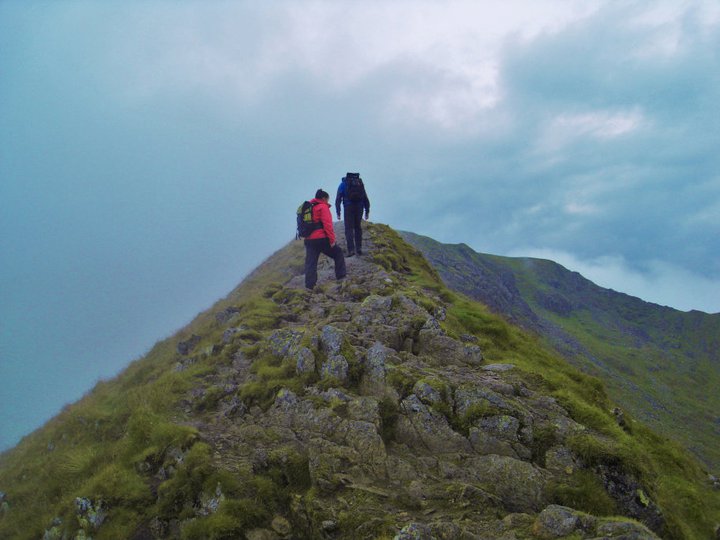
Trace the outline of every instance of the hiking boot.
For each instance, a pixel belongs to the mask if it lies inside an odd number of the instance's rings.
[[[362,250],[358,249],[357,251],[357,255],[360,256],[364,255],[363,254]]]
[[[352,257],[356,254],[355,253],[354,251],[349,251],[347,255],[345,256],[348,258]]]

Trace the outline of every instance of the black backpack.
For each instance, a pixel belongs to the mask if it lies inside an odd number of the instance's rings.
[[[297,238],[307,238],[314,231],[322,228],[323,226],[321,222],[313,222],[313,209],[317,203],[312,203],[308,201],[304,201],[297,209]]]
[[[359,173],[352,173],[348,172],[346,176],[345,195],[350,202],[360,202],[364,200],[365,196],[364,185]]]

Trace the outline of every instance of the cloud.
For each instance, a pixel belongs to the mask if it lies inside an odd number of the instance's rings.
[[[0,207],[0,252],[11,254],[0,268],[3,283],[15,284],[0,306],[12,329],[1,336],[11,357],[41,374],[47,362],[75,371],[77,388],[116,371],[132,357],[221,296],[262,259],[293,236],[293,209],[319,186],[332,191],[345,170],[362,171],[372,200],[373,219],[449,242],[466,242],[481,251],[505,255],[526,245],[527,253],[546,249],[607,270],[609,283],[622,291],[625,283],[661,302],[718,311],[720,304],[710,290],[720,272],[720,126],[717,121],[720,98],[720,8],[715,1],[614,2],[432,0],[372,2],[337,1],[93,2],[0,3],[0,102]],[[35,335],[53,328],[52,351],[34,349]],[[98,363],[95,352],[109,334],[117,347]],[[16,378],[9,382],[21,397],[31,391]],[[699,298],[687,293],[685,282],[708,292]],[[35,306],[33,326],[25,325],[29,306]],[[51,396],[37,381],[32,389]]]

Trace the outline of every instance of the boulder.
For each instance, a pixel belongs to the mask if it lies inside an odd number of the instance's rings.
[[[96,530],[100,527],[107,517],[107,512],[103,507],[103,500],[93,501],[87,498],[81,497],[77,497],[75,500],[75,505],[78,522],[83,529]]]
[[[550,505],[541,512],[535,521],[532,531],[534,535],[542,540],[549,540],[564,537],[569,535],[575,531],[579,523],[578,517],[573,509],[557,505]]]
[[[385,464],[387,457],[385,445],[377,430],[376,426],[373,423],[355,420],[347,421],[347,434],[345,438],[346,444],[358,452],[362,457],[362,466],[369,469],[369,471],[377,476],[383,476],[385,469]]]
[[[468,438],[475,452],[481,455],[486,455],[493,454],[517,458],[520,457],[513,447],[508,441],[500,439],[476,427],[471,427]]]
[[[402,528],[400,532],[394,537],[394,540],[437,540],[435,536],[433,535],[429,526],[421,523],[410,523]]]
[[[364,299],[361,304],[362,308],[373,313],[384,314],[390,311],[392,307],[392,297],[386,296],[382,296],[371,294]]]
[[[347,382],[349,370],[349,366],[348,362],[343,355],[337,354],[329,357],[323,364],[321,368],[321,375],[323,378],[332,377],[343,383]]]
[[[545,473],[530,463],[511,457],[491,454],[468,459],[465,464],[466,470],[466,478],[470,475],[474,476],[474,483],[478,483],[500,498],[505,508],[512,512],[537,512],[543,507],[547,477]]]
[[[339,445],[322,438],[315,438],[310,441],[308,454],[309,458],[308,466],[312,483],[324,494],[331,494],[344,485],[353,474],[358,472],[357,466],[362,460],[362,456],[356,451],[350,447]]]
[[[398,419],[395,430],[397,439],[412,448],[438,453],[444,453],[470,451],[471,447],[469,441],[451,428],[445,416],[438,412],[427,407],[414,393],[400,403],[401,414]]]
[[[188,355],[197,345],[201,341],[201,337],[193,334],[189,339],[179,342],[177,346],[177,352],[181,355]]]
[[[494,416],[484,417],[476,422],[477,427],[483,431],[492,435],[499,439],[511,442],[518,442],[518,432],[520,427],[520,423],[518,419],[509,415],[496,415]]]
[[[311,350],[306,347],[300,347],[295,355],[296,361],[296,371],[298,375],[309,374],[316,372],[316,365],[315,356]]]
[[[439,391],[426,381],[420,380],[415,385],[412,392],[425,404],[430,406],[443,402],[443,397]]]
[[[367,352],[367,358],[365,364],[365,376],[373,381],[384,382],[386,373],[386,365],[390,356],[394,354],[394,350],[384,346],[380,341],[376,341],[373,345]]]
[[[503,363],[497,363],[495,364],[489,364],[481,367],[482,370],[492,372],[506,372],[511,370],[515,368],[515,365],[511,364]]]
[[[445,334],[438,322],[434,317],[430,317],[418,333],[417,344],[417,353],[431,357],[435,364],[445,365],[449,364],[460,365],[478,365],[482,362],[483,358],[481,350],[479,346],[472,344],[466,344],[456,340]]]
[[[303,336],[302,332],[289,329],[279,329],[274,332],[268,337],[267,342],[271,353],[276,357],[283,358],[295,352],[299,346]]]
[[[273,530],[277,533],[282,536],[286,536],[290,534],[292,530],[292,526],[288,520],[282,516],[276,515],[271,522],[271,526]]]
[[[216,321],[220,324],[225,324],[237,314],[241,311],[238,307],[231,306],[231,307],[225,309],[216,313],[215,314]]]
[[[375,397],[367,396],[362,396],[353,400],[348,403],[348,414],[351,419],[372,423],[375,427],[379,429],[381,425],[379,401]]]
[[[320,344],[322,348],[326,353],[328,357],[336,356],[341,354],[341,350],[344,339],[344,333],[339,329],[330,325],[326,325],[322,329],[320,337]]]
[[[475,408],[480,407],[484,409],[492,409],[508,411],[514,410],[505,399],[499,394],[488,388],[477,385],[465,385],[455,390],[455,402],[457,414],[462,417],[470,412]]]
[[[545,452],[545,468],[551,472],[563,476],[570,475],[577,469],[578,465],[571,451],[567,448],[563,446],[553,446]]]

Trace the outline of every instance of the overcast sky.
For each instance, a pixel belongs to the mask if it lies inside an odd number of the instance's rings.
[[[90,389],[98,379],[110,377],[232,289],[251,269],[294,236],[294,208],[321,186],[332,194],[345,171],[361,171],[371,200],[373,220],[488,253],[550,257],[604,286],[684,310],[720,312],[720,8],[716,1],[341,1],[57,1],[0,0],[0,403],[0,449],[8,447]]]

